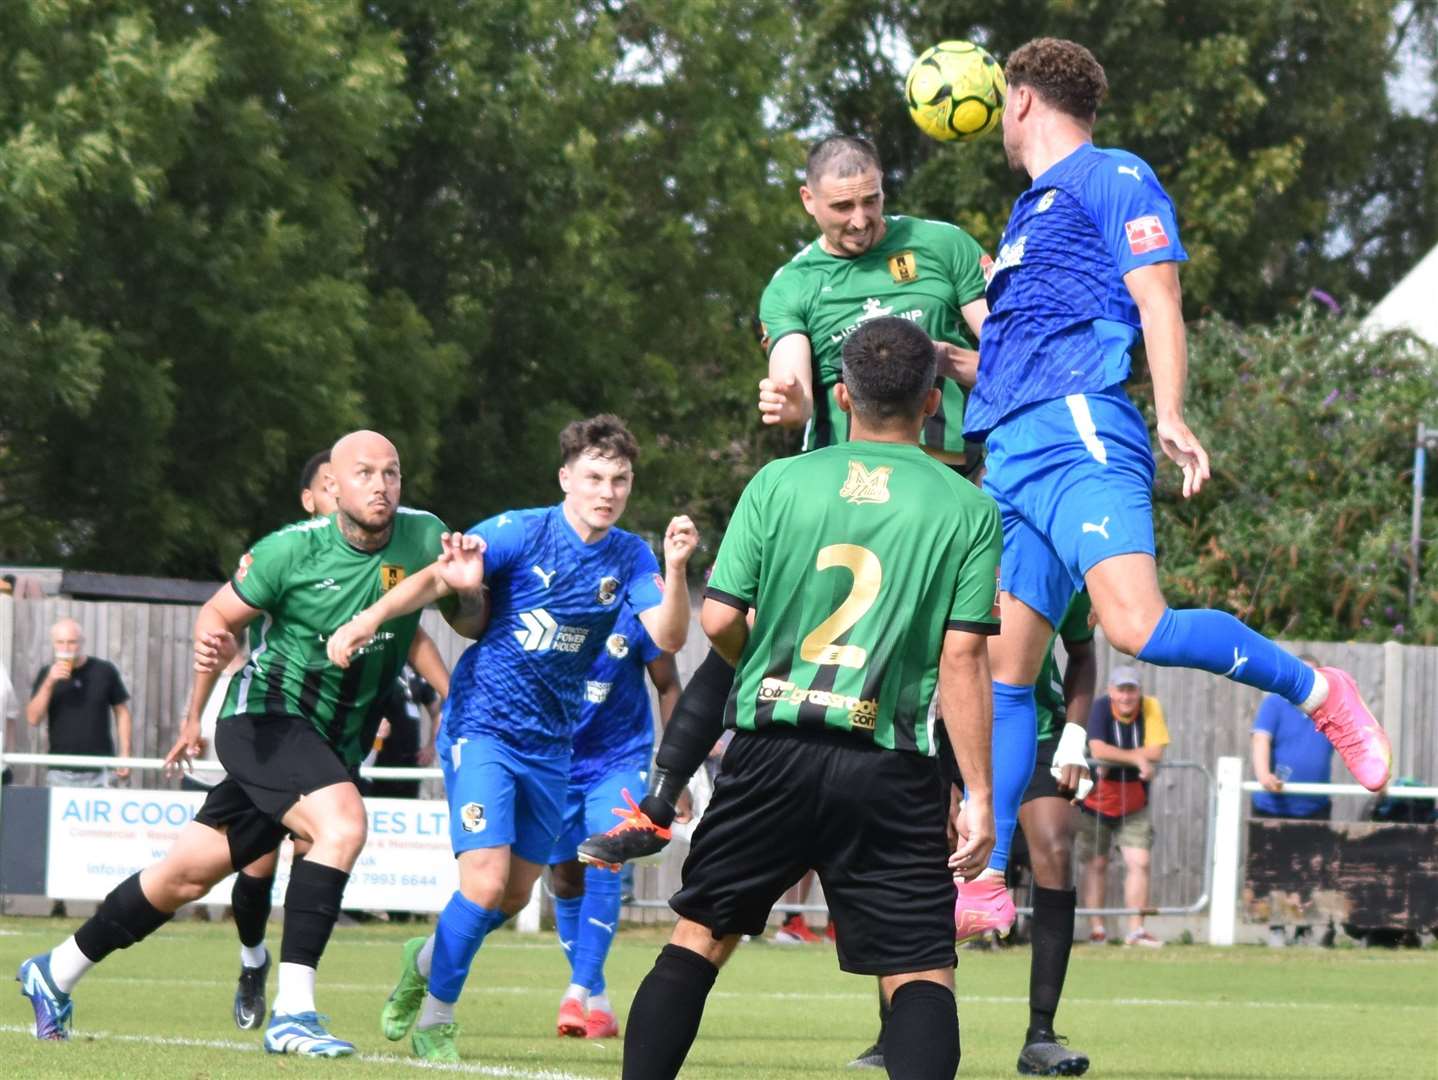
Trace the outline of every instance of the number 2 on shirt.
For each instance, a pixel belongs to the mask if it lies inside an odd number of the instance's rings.
[[[867,659],[867,649],[856,645],[835,645],[835,641],[849,631],[873,605],[882,583],[882,568],[878,557],[871,551],[861,546],[850,544],[834,544],[822,548],[817,554],[816,569],[821,571],[838,567],[849,570],[853,576],[853,582],[849,593],[838,607],[805,637],[800,648],[801,659],[809,663],[862,669]]]

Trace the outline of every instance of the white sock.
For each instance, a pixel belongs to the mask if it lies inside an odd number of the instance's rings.
[[[426,993],[419,1018],[416,1024],[417,1028],[427,1028],[454,1022],[454,1004],[441,1002],[430,993]]]
[[[258,968],[263,966],[269,956],[265,945],[262,941],[258,946],[251,947],[240,944],[240,954],[242,965],[248,968]]]
[[[278,990],[273,1005],[273,1013],[292,1016],[316,1011],[314,996],[316,969],[300,964],[281,962],[278,971]]]
[[[591,1011],[597,1011],[612,1014],[613,1010],[606,993],[592,994],[588,1000],[588,1006]]]
[[[1315,670],[1313,686],[1309,694],[1300,707],[1303,712],[1310,715],[1325,702],[1329,694],[1329,684],[1322,672]]]
[[[49,960],[51,976],[56,988],[67,995],[76,983],[95,964],[79,948],[74,937],[72,936],[51,951]]]
[[[421,949],[416,956],[416,967],[419,973],[427,980],[431,974],[432,959],[435,943],[435,935],[431,934],[426,940]]]
[[[571,982],[564,993],[562,1000],[577,1000],[581,1006],[586,1006],[589,999],[589,989]]]

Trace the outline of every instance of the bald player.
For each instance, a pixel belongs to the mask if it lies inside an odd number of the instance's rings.
[[[242,1030],[257,1029],[266,1022],[266,985],[273,958],[264,941],[271,910],[278,851],[272,850],[238,872],[231,894],[232,913],[240,947],[241,965],[231,1011],[236,1026]],[[330,470],[331,449],[327,447],[310,456],[300,474],[299,497],[302,508],[311,519],[329,517],[337,512],[336,487]],[[408,658],[415,670],[443,697],[448,697],[449,673],[435,643],[422,628],[416,627]],[[197,655],[197,670],[209,670],[219,651],[206,649],[203,656]],[[427,747],[422,751],[420,764],[432,764],[434,730]],[[301,842],[296,847],[295,858],[303,857],[305,845]],[[251,624],[251,634],[258,637],[258,628]]]
[[[337,917],[344,887],[366,838],[366,816],[350,770],[361,759],[360,730],[379,693],[391,686],[413,638],[419,612],[389,620],[343,672],[329,663],[324,650],[327,636],[404,578],[428,567],[441,554],[444,525],[431,514],[400,508],[401,466],[393,443],[378,433],[360,430],[343,437],[332,450],[331,471],[337,503],[335,515],[289,526],[261,540],[242,559],[232,579],[200,610],[194,633],[197,651],[227,651],[236,635],[264,615],[249,661],[229,685],[216,730],[216,751],[227,772],[163,859],[121,882],[100,904],[94,916],[55,949],[24,961],[17,976],[34,1009],[37,1039],[67,1040],[73,1017],[72,989],[86,972],[117,949],[129,947],[154,932],[183,904],[197,900],[224,877],[273,849],[287,832],[310,843],[309,854],[293,868],[286,897],[278,992],[264,1038],[266,1051],[324,1057],[352,1055],[355,1046],[328,1033],[314,1005],[315,972]],[[211,669],[198,673],[180,737],[165,759],[168,767],[181,767],[200,750],[200,713],[219,676]],[[456,591],[441,607],[457,626],[473,615],[478,599]]]

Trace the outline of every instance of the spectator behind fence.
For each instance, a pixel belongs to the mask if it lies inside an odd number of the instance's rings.
[[[0,732],[3,736],[4,751],[13,751],[17,744],[16,740],[17,728],[15,722],[18,718],[18,707],[8,669],[2,660],[0,663]],[[13,779],[13,770],[7,765],[0,769],[0,785],[11,783]]]
[[[1281,793],[1285,782],[1306,783],[1328,783],[1331,777],[1333,747],[1302,712],[1277,695],[1268,695],[1262,702],[1254,720],[1251,738],[1251,759],[1255,778],[1265,789],[1253,795],[1252,814],[1253,818],[1328,821],[1331,817],[1331,800],[1325,796],[1286,795]],[[1286,929],[1276,907],[1270,919],[1268,943],[1279,948],[1287,943]],[[1311,927],[1305,923],[1295,926],[1294,942],[1309,937]],[[1299,658],[1311,667],[1318,666],[1315,657],[1304,655]],[[1333,932],[1331,925],[1322,939],[1325,945],[1332,944]]]
[[[1083,905],[1092,908],[1103,907],[1109,851],[1116,840],[1125,864],[1124,906],[1141,910],[1149,905],[1150,857],[1154,835],[1147,790],[1169,738],[1162,709],[1155,697],[1142,695],[1137,669],[1123,664],[1112,671],[1107,693],[1094,700],[1087,725],[1090,756],[1106,764],[1098,769],[1095,786],[1080,808],[1083,813],[1078,835],[1078,856],[1084,866]],[[1125,944],[1152,947],[1163,944],[1145,929],[1142,913],[1130,915]],[[1106,941],[1103,917],[1096,915],[1091,918],[1090,942]]]
[[[105,757],[116,756],[116,740],[111,731],[112,712],[121,756],[130,756],[132,724],[128,692],[117,669],[108,660],[84,655],[84,635],[77,621],[62,617],[51,629],[52,659],[50,666],[37,674],[26,711],[27,723],[33,728],[48,720],[49,753]],[[48,786],[107,787],[110,781],[110,770],[99,768],[50,768],[47,777]],[[114,778],[123,779],[130,775],[127,768],[114,769]]]

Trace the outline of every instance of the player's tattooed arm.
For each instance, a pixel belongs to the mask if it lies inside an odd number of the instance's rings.
[[[967,837],[949,859],[950,870],[967,880],[973,879],[986,867],[996,838],[992,797],[992,685],[988,661],[987,636],[950,629],[945,633],[939,668],[940,707],[945,727],[967,790],[965,806]]]
[[[456,615],[464,610],[477,611],[484,591],[483,541],[477,536],[446,532],[441,535],[441,552],[433,564],[404,580],[332,633],[327,644],[327,653],[331,661],[341,668],[347,668],[356,652],[373,639],[385,622],[419,610],[429,604],[451,597],[457,599],[441,605],[442,612],[459,633],[465,632],[455,624]]]
[[[759,383],[758,407],[763,424],[794,428],[803,426],[812,415],[814,400],[812,350],[809,338],[801,333],[791,333],[781,338],[770,351],[768,376]]]

